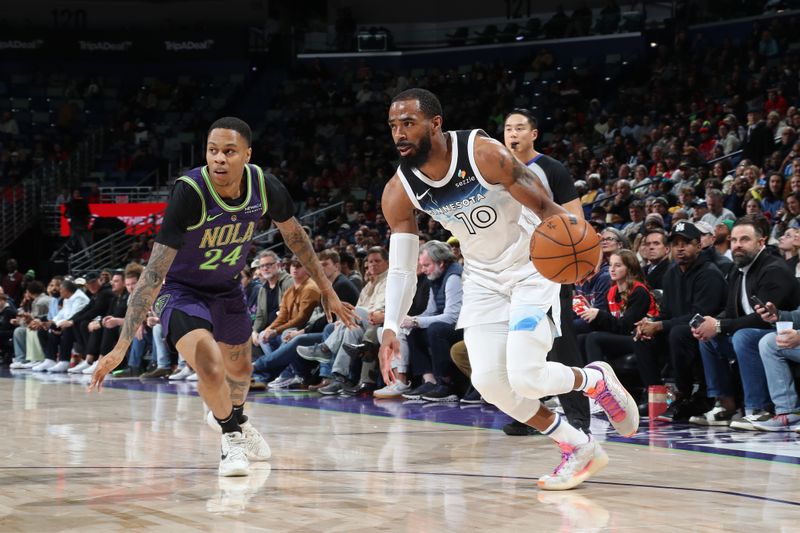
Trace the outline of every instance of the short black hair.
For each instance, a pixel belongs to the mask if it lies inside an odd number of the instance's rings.
[[[33,295],[38,295],[44,293],[44,287],[42,283],[36,280],[33,280],[27,284],[26,289]]]
[[[529,123],[532,129],[537,129],[538,125],[538,122],[535,116],[531,111],[526,108],[515,108],[506,115],[504,119],[504,124],[512,114],[519,114],[525,116]]]
[[[246,141],[248,147],[250,147],[252,142],[252,131],[249,125],[244,121],[236,117],[229,116],[227,117],[222,117],[211,124],[207,133],[207,137],[215,129],[227,129],[235,131]]]
[[[417,100],[421,111],[426,117],[431,118],[438,115],[444,118],[440,101],[435,94],[425,89],[419,88],[412,88],[401,92],[392,99],[392,104],[399,101]]]

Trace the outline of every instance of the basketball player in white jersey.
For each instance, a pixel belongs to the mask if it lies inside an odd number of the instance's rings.
[[[563,207],[580,220],[584,219],[583,209],[571,175],[565,166],[555,159],[537,151],[535,145],[539,132],[536,118],[531,111],[518,107],[507,114],[504,124],[504,144],[518,161],[526,165],[539,179],[552,200]],[[560,325],[561,335],[554,340],[548,359],[570,366],[581,366],[583,363],[573,324],[572,313],[568,311],[572,307],[573,285],[562,285],[560,291],[560,306],[562,310]],[[591,417],[588,398],[576,390],[558,396],[569,423],[589,434]],[[528,220],[534,226],[539,224],[538,217],[527,208],[523,208],[523,220]],[[522,423],[516,422],[511,425],[517,425],[525,427]]]
[[[538,274],[529,259],[530,230],[519,223],[523,204],[542,219],[566,211],[551,200],[537,178],[502,145],[479,130],[443,132],[441,106],[435,95],[423,89],[409,89],[394,97],[387,120],[402,163],[384,190],[382,201],[383,212],[391,228],[389,272],[387,280],[385,319],[380,355],[381,369],[386,383],[395,383],[391,362],[400,349],[396,334],[414,295],[419,244],[415,209],[428,213],[459,239],[464,259],[463,304],[458,324],[463,330],[472,368],[472,383],[487,402],[492,403],[517,420],[528,424],[559,443],[563,460],[553,472],[538,479],[540,489],[563,490],[576,486],[608,464],[608,456],[592,438],[540,404],[539,398],[579,389],[598,401],[619,433],[628,437],[638,429],[638,407],[606,363],[593,363],[581,369],[546,361],[559,321],[559,286]]]

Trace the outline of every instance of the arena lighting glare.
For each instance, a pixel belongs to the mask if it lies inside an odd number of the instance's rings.
[[[650,42],[650,46],[651,48],[655,48],[657,45],[657,43],[655,42]]]

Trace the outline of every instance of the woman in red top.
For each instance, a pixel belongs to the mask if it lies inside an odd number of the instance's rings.
[[[578,336],[583,354],[587,362],[603,360],[611,360],[634,352],[634,343],[633,336],[636,322],[645,317],[654,317],[658,315],[658,309],[654,297],[644,281],[644,274],[635,254],[629,250],[618,250],[609,257],[609,272],[612,283],[607,295],[609,306],[608,311],[591,308],[587,309],[579,316],[592,326],[593,332]]]

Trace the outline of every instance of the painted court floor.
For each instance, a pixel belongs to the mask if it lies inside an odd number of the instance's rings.
[[[589,531],[719,532],[728,531],[800,532],[800,433],[744,433],[733,430],[642,423],[639,434],[629,439],[619,438],[604,419],[595,417],[591,429],[612,459],[605,470],[579,488],[568,492],[541,492],[536,487],[537,477],[552,470],[560,460],[556,446],[546,437],[508,437],[499,429],[510,419],[492,407],[425,404],[367,398],[324,398],[308,393],[251,393],[246,411],[273,448],[270,463],[254,463],[249,478],[218,478],[219,437],[204,424],[204,409],[194,384],[113,379],[100,396],[85,393],[88,377],[0,372],[0,401],[7,415],[0,465],[0,531],[203,531],[233,533],[248,531],[432,531]]]

